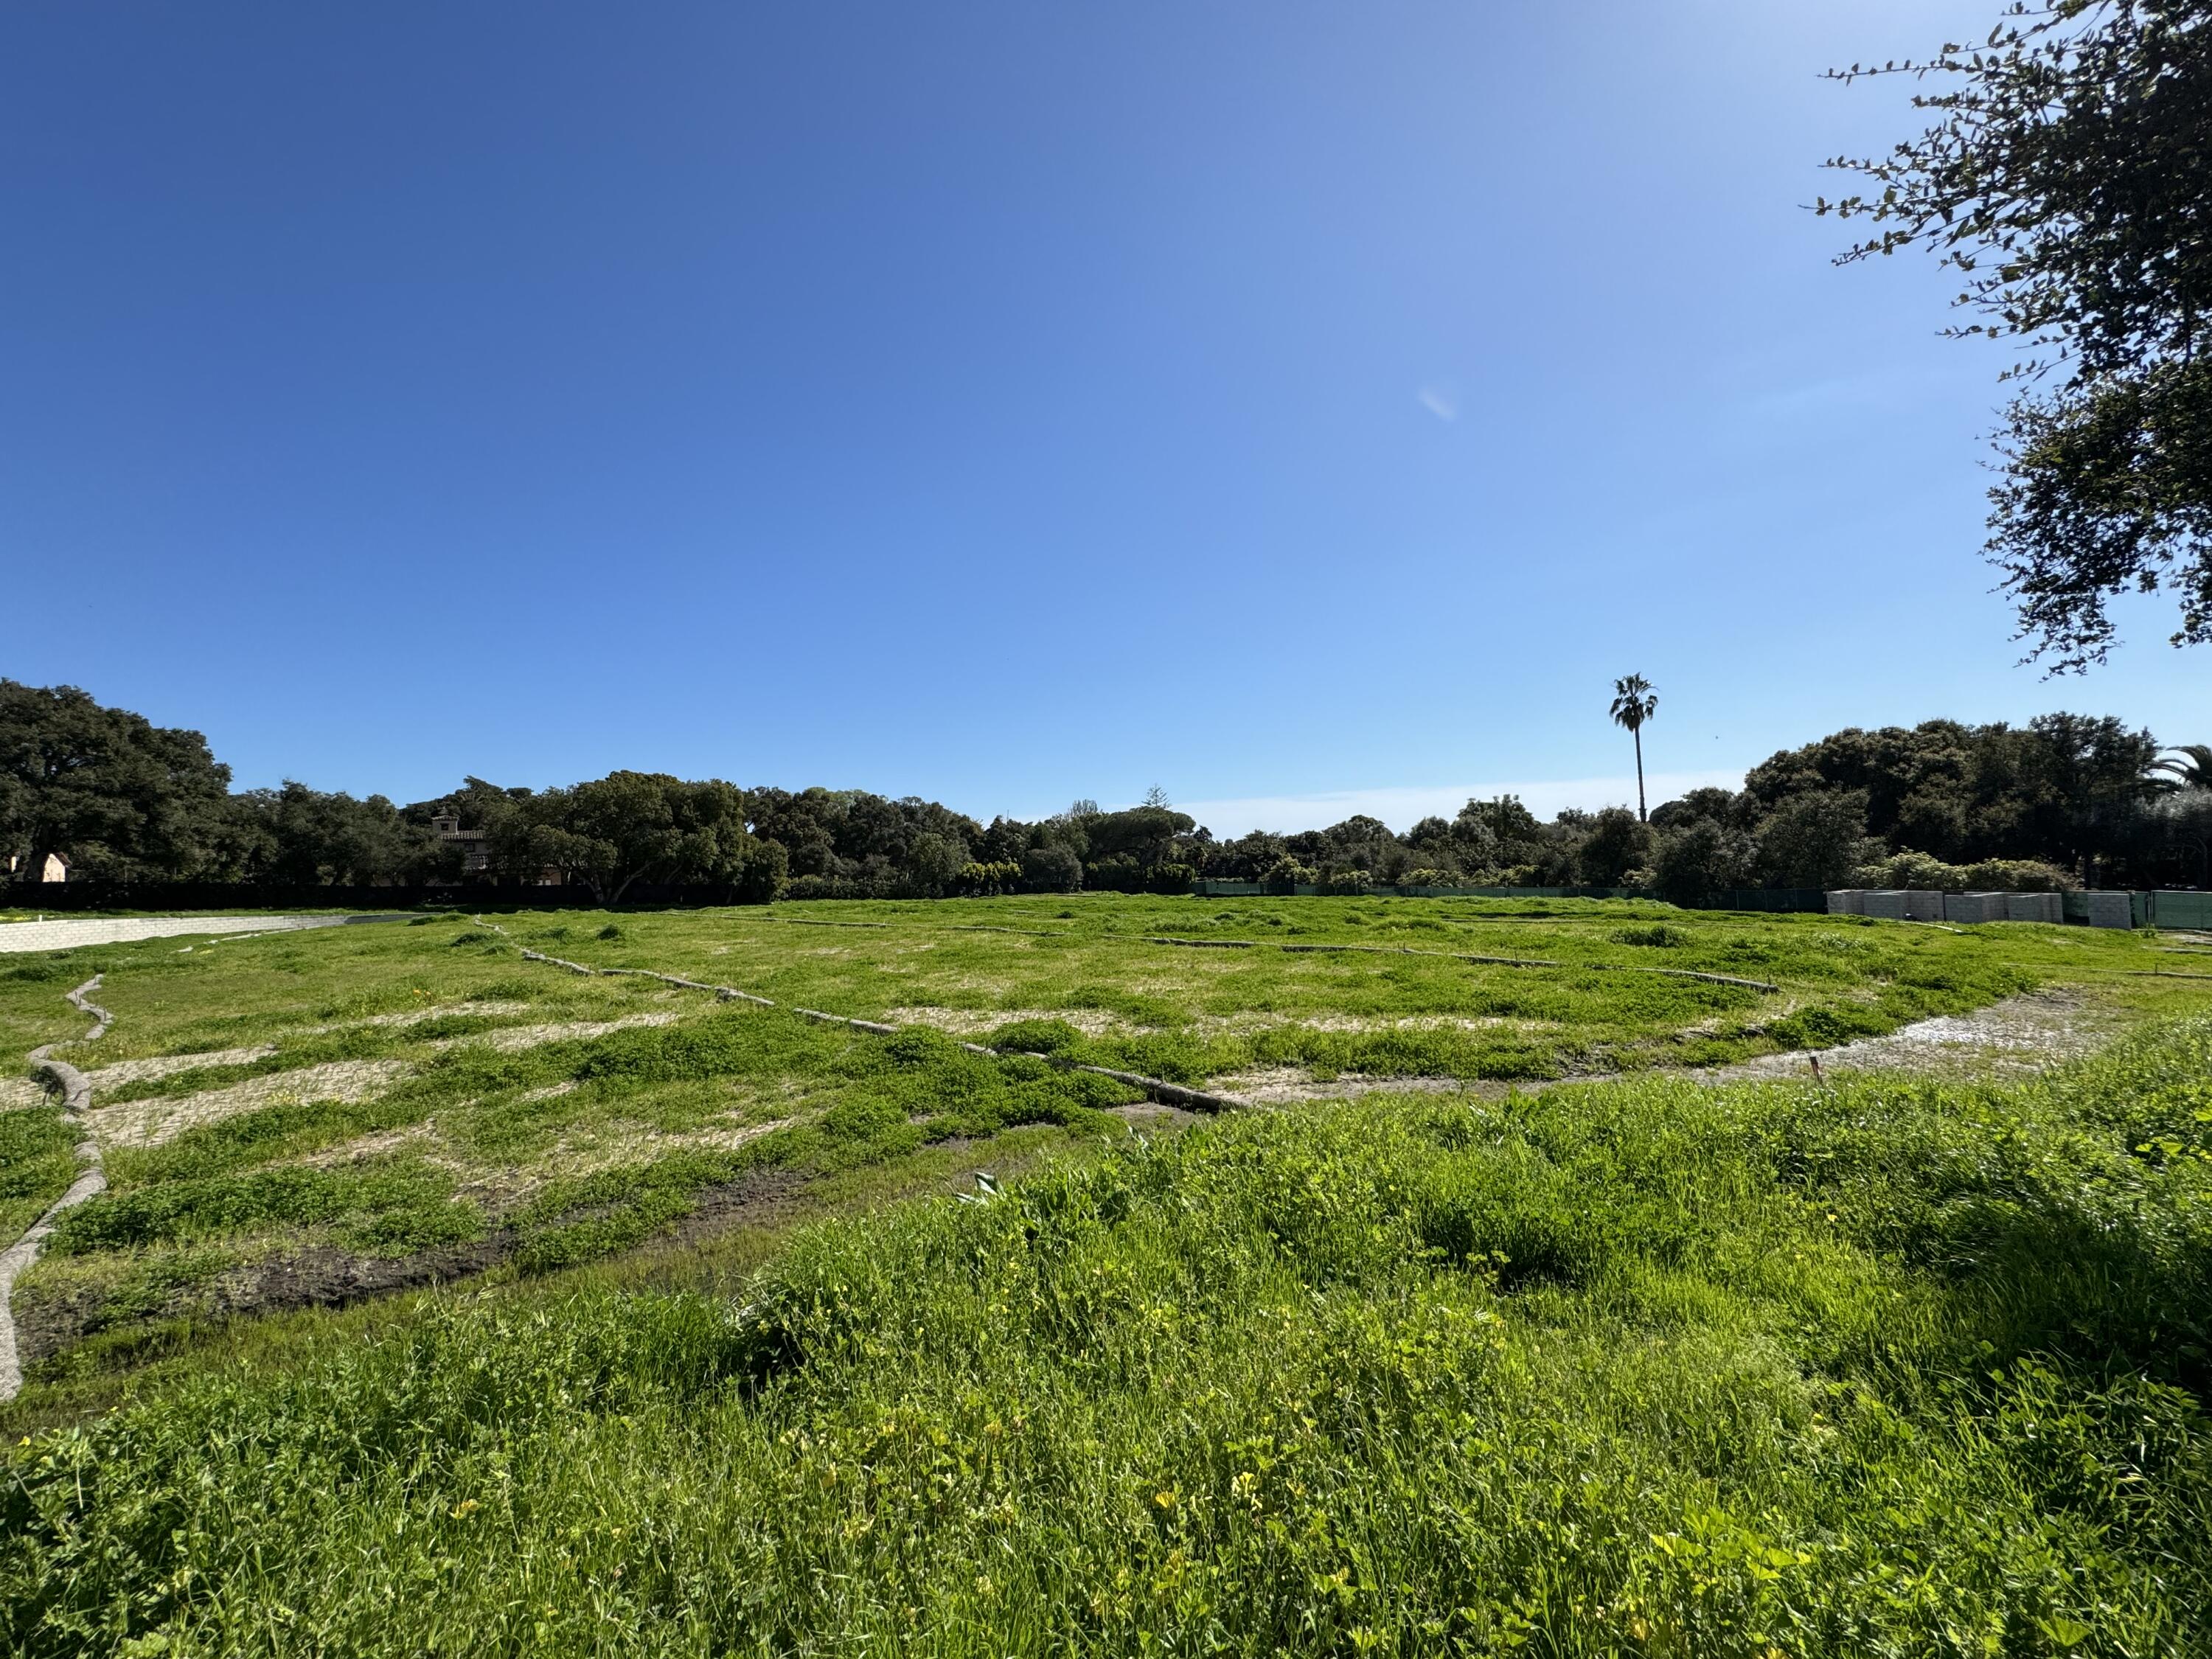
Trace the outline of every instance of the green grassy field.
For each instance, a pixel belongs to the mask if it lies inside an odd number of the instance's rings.
[[[0,1543],[7,1630],[22,1652],[1427,1651],[1663,1654],[2193,1653],[2212,1648],[2212,1460],[2201,1409],[2212,1314],[2208,981],[2154,937],[2011,925],[1954,932],[1837,918],[1716,916],[1618,903],[1083,898],[645,915],[520,915],[226,941],[106,946],[0,966],[0,1038],[17,1051],[82,1030],[59,994],[99,969],[115,1030],[82,1054],[113,1192],[74,1212],[17,1297],[34,1352]],[[1888,1075],[1713,1085],[1676,1071],[1846,1039],[2057,985],[2129,1029],[2109,1051],[2027,1079]],[[953,1036],[1221,1087],[1288,1073],[1352,1097],[1185,1125],[1097,1075],[957,1048]],[[15,1229],[69,1179],[66,1140],[34,1095],[0,1115],[0,1206]],[[641,966],[908,1028],[887,1038],[639,979],[581,978],[521,957],[524,947],[600,966]],[[978,1166],[1027,1177],[979,1202],[883,1203],[959,1184]],[[223,1315],[395,1290],[346,1310]]]

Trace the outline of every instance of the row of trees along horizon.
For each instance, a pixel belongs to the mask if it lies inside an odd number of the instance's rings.
[[[1568,810],[1543,823],[1513,795],[1470,800],[1454,817],[1427,817],[1401,834],[1364,814],[1318,830],[1218,838],[1155,791],[1139,805],[1109,811],[1088,799],[1035,823],[1000,816],[986,823],[935,802],[849,789],[754,787],[625,770],[563,788],[510,788],[471,777],[452,793],[405,805],[300,785],[237,792],[203,735],[100,705],[82,690],[0,682],[0,862],[31,880],[57,854],[74,880],[391,886],[556,878],[617,903],[644,884],[722,889],[730,899],[903,897],[1090,890],[1182,893],[1203,877],[1352,892],[1382,885],[1631,886],[1686,902],[1745,887],[1924,886],[1956,890],[2212,886],[2212,750],[2193,745],[2165,762],[2154,735],[2112,718],[2054,712],[2018,726],[1932,720],[1911,728],[1848,729],[1772,757],[1750,771],[1741,791],[1703,787],[1651,809]]]

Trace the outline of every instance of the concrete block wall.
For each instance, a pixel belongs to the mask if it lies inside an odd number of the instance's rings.
[[[1833,915],[1866,915],[1866,890],[1832,890],[1826,893],[1827,913]]]
[[[1945,895],[1939,890],[1906,890],[1903,895],[1905,919],[1927,922],[1939,922],[1943,920]]]
[[[2055,892],[2006,893],[2004,919],[2008,921],[2063,923],[2064,918],[2063,896]]]
[[[2088,924],[2093,927],[2112,928],[2129,928],[2133,926],[2132,896],[2128,892],[2091,891],[2081,896],[2087,902]]]
[[[2005,893],[1984,891],[1981,892],[1945,895],[1944,920],[1954,923],[1973,924],[2006,920]]]
[[[1906,893],[1901,890],[1869,890],[1863,893],[1863,914],[1868,916],[1901,921],[1906,919],[1905,902]]]

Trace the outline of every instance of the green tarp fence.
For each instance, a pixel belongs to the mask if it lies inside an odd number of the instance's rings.
[[[2140,891],[2133,894],[2134,924],[2138,927],[2155,927],[2192,929],[2212,929],[2212,892],[2167,890],[2164,891]]]

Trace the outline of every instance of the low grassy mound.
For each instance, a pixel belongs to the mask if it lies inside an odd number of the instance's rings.
[[[324,1348],[289,1370],[204,1376],[15,1449],[0,1505],[0,1628],[22,1653],[1408,1652],[1675,1655],[2195,1654],[2212,1647],[2212,1025],[2172,1028],[2043,1082],[2002,1086],[1878,1081],[1712,1088],[1660,1079],[1593,1085],[1500,1103],[1401,1098],[1230,1120],[1035,1178],[1003,1196],[918,1204],[805,1231],[744,1299],[521,1288],[446,1303],[380,1341]]]

